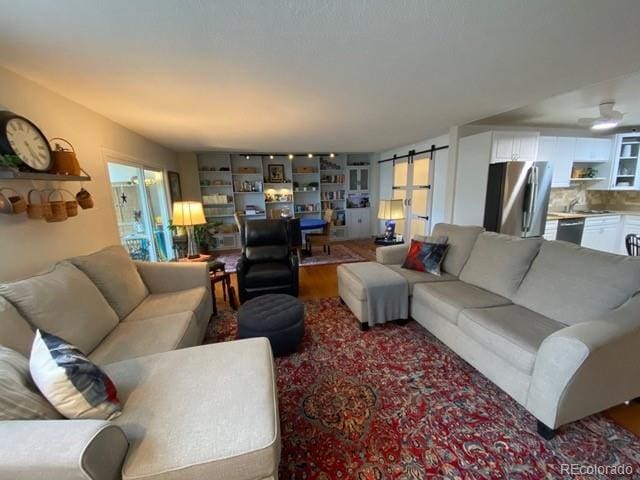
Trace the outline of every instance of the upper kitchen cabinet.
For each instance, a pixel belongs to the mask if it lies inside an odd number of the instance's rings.
[[[611,188],[617,190],[636,190],[640,189],[640,163],[639,159],[640,147],[640,135],[636,134],[630,135],[624,134],[617,136],[615,160],[611,176]]]
[[[541,136],[538,151],[538,160],[549,162],[553,167],[553,173],[552,188],[569,187],[572,182],[589,181],[589,188],[607,188],[608,176],[612,151],[613,140],[606,138],[559,137]]]
[[[566,187],[570,187],[571,176],[576,145],[576,139],[572,137],[552,137],[544,136],[540,138],[537,161],[542,161],[550,163],[553,167],[552,188]]]
[[[523,132],[514,131],[510,132],[493,132],[493,137],[490,163],[495,163],[511,161],[535,161],[537,156],[539,132]]]
[[[612,150],[612,140],[607,138],[576,138],[574,161],[577,162],[592,163],[605,163],[610,161]]]

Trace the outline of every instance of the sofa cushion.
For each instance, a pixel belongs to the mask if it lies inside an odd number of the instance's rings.
[[[470,284],[457,280],[455,281],[420,284],[414,288],[414,300],[428,306],[433,310],[452,323],[456,324],[461,311],[468,308],[472,308],[487,307],[510,304],[510,300]]]
[[[18,352],[28,358],[30,354],[32,341],[33,343],[34,332],[29,324],[20,314],[11,303],[2,297],[0,297],[0,344]]]
[[[150,294],[140,275],[134,263],[122,246],[111,246],[90,255],[75,257],[68,260],[87,275],[101,292],[118,315],[120,319],[124,318]]]
[[[152,294],[145,299],[129,316],[125,318],[124,322],[136,321],[184,312],[193,312],[202,335],[209,321],[212,302],[211,294],[209,290],[203,286],[180,291],[156,294]]]
[[[20,353],[0,345],[0,421],[8,420],[61,419],[60,415],[38,390],[31,378],[28,359]]]
[[[425,272],[410,270],[403,268],[402,265],[385,265],[386,267],[403,276],[407,281],[409,285],[409,295],[413,294],[414,285],[421,283],[440,282],[458,280],[455,276],[442,271],[440,276],[438,276]]]
[[[11,283],[0,284],[0,293],[13,304],[24,318],[35,328],[39,328],[59,337],[76,346],[85,354],[90,353],[100,342],[119,322],[118,317],[97,288],[85,274],[68,262],[59,262],[49,272]]]
[[[121,407],[115,386],[110,378],[96,365],[91,362],[79,349],[60,338],[38,329],[35,336],[29,363],[33,380],[37,387],[58,412],[70,419],[86,419],[109,420],[120,415]]]
[[[245,283],[248,288],[253,288],[272,287],[278,285],[289,285],[292,281],[292,273],[287,264],[274,262],[267,262],[263,263],[258,263],[250,266],[245,276]]]
[[[114,422],[124,430],[130,442],[130,448],[122,470],[122,479],[226,479],[233,480],[270,478],[277,470],[280,452],[279,423],[276,386],[270,344],[264,337],[189,348],[106,365],[106,370],[118,387],[124,406],[123,414]]]
[[[566,326],[518,305],[509,305],[496,307],[464,310],[459,316],[458,327],[465,333],[489,350],[526,374],[532,374],[538,349],[546,337]]]
[[[460,274],[460,280],[475,285],[502,296],[512,298],[515,294],[539,249],[543,239],[533,238],[522,238],[490,232],[484,232],[479,235],[466,264]]]
[[[513,302],[559,322],[569,325],[597,319],[627,301],[632,295],[640,290],[640,257],[629,257],[616,255],[584,248],[566,242],[546,241],[542,245],[539,253],[513,299]]]
[[[192,312],[184,312],[130,322],[121,322],[89,356],[90,360],[101,365],[157,353],[198,345],[200,341],[197,320]]]
[[[485,228],[477,226],[463,226],[441,223],[434,226],[432,234],[433,237],[442,236],[446,236],[448,239],[449,248],[442,264],[442,270],[458,277],[467,260],[478,236]]]

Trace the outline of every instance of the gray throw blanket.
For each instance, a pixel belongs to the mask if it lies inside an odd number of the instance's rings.
[[[365,262],[361,263],[353,263],[348,265],[349,270],[360,279],[365,286],[367,293],[368,323],[370,327],[391,320],[408,319],[408,306],[409,288],[407,280],[401,275],[381,264],[374,262]]]

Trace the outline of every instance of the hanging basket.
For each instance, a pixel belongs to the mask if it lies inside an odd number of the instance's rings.
[[[50,215],[50,204],[47,199],[46,194],[42,191],[33,189],[28,192],[27,198],[28,202],[27,211],[27,215],[29,218],[34,220],[43,219]],[[38,201],[33,201],[35,197]]]
[[[67,217],[74,217],[78,215],[78,202],[73,194],[67,190],[61,190],[62,192],[67,194],[72,200],[65,200],[65,207],[67,211]]]
[[[82,173],[74,148],[68,140],[57,137],[49,140],[50,144],[56,141],[65,142],[69,148],[68,148],[56,142],[52,148],[52,155],[53,159],[51,173],[67,175],[80,176]]]
[[[49,223],[66,221],[68,217],[66,203],[64,199],[63,192],[59,190],[54,190],[49,193],[48,198],[50,206],[50,211],[49,215],[44,218]],[[54,200],[55,196],[58,198]]]
[[[82,187],[81,190],[77,193],[75,197],[79,204],[82,209],[90,209],[94,207],[94,201],[91,194]]]

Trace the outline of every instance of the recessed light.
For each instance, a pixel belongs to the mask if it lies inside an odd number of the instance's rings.
[[[330,153],[330,158],[334,158],[335,156],[335,154],[334,153]]]
[[[308,158],[312,158],[313,156],[312,152],[311,154],[310,152],[308,155]]]
[[[250,157],[249,155],[245,155],[245,157],[247,160],[251,158]]]
[[[288,157],[289,159],[293,159],[294,157],[294,155],[293,154],[289,154]]]
[[[269,158],[273,160],[274,159],[274,155],[270,155]]]

